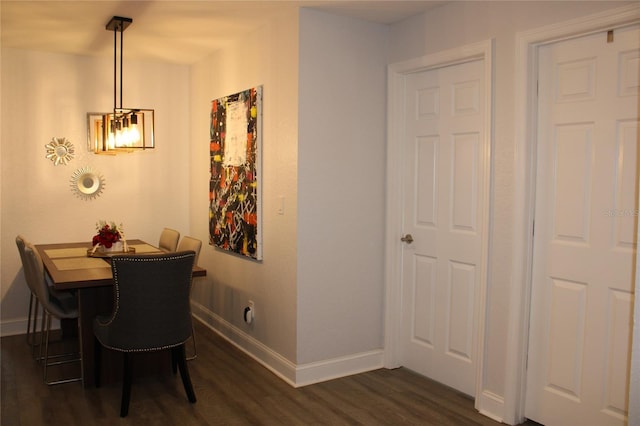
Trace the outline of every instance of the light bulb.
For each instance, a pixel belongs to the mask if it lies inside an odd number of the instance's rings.
[[[140,133],[137,124],[133,123],[133,121],[132,120],[132,125],[130,126],[129,131],[131,145],[138,145],[140,141]]]

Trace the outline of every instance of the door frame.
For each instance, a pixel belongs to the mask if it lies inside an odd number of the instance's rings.
[[[510,309],[508,321],[507,351],[505,375],[505,389],[503,413],[503,421],[508,424],[516,424],[524,421],[524,414],[526,390],[526,367],[528,347],[533,259],[533,223],[535,215],[535,195],[537,132],[537,87],[538,49],[545,44],[582,36],[627,25],[640,20],[640,5],[634,4],[520,33],[516,37],[515,155],[514,160],[514,216],[513,233],[514,237],[512,269],[513,284],[510,296]]]
[[[384,367],[389,368],[399,367],[400,357],[402,275],[402,244],[400,240],[403,230],[403,152],[404,128],[403,124],[405,115],[404,100],[405,78],[410,74],[445,67],[475,60],[484,60],[485,109],[484,138],[487,142],[483,152],[486,176],[479,193],[484,200],[487,212],[480,226],[482,237],[481,281],[475,297],[475,322],[477,329],[476,353],[478,360],[476,379],[476,399],[480,394],[485,334],[486,298],[488,271],[489,234],[492,212],[490,201],[491,186],[493,179],[491,156],[493,144],[493,61],[494,41],[492,39],[388,65],[387,156],[385,245],[385,260]]]

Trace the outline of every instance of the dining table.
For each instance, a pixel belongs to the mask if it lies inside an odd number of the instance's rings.
[[[35,248],[43,260],[44,268],[56,290],[76,292],[78,300],[78,310],[77,331],[81,354],[82,383],[85,388],[95,385],[94,372],[94,347],[93,322],[96,315],[112,313],[113,305],[113,278],[110,259],[114,253],[92,252],[92,242],[76,242],[74,243],[37,244]],[[151,353],[141,353],[140,368],[136,365],[136,370],[141,375],[154,374],[171,370],[170,358],[166,360],[163,355]],[[104,384],[119,380],[122,366],[117,354],[103,354],[101,377]],[[142,240],[127,240],[127,253],[136,254],[159,254],[164,253],[161,249]],[[206,269],[194,265],[192,277],[206,276]]]

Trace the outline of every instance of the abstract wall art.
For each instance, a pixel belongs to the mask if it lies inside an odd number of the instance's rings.
[[[262,85],[214,100],[211,105],[210,122],[210,163],[209,220],[209,244],[222,250],[244,256],[256,260],[262,260],[260,174],[262,130],[261,126],[262,106]]]

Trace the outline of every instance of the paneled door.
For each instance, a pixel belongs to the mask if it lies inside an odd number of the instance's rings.
[[[640,33],[635,26],[554,43],[539,48],[539,90],[536,201],[531,316],[525,416],[546,425],[626,425],[633,299],[634,265],[636,243],[638,176],[638,98],[640,63]]]
[[[477,337],[478,288],[485,272],[483,226],[488,214],[488,202],[485,186],[488,182],[488,141],[485,135],[485,113],[484,60],[475,60],[412,74],[406,76],[405,95],[404,181],[403,185],[404,229],[402,261],[401,340],[401,365],[470,395],[475,395],[477,356],[475,349]]]

